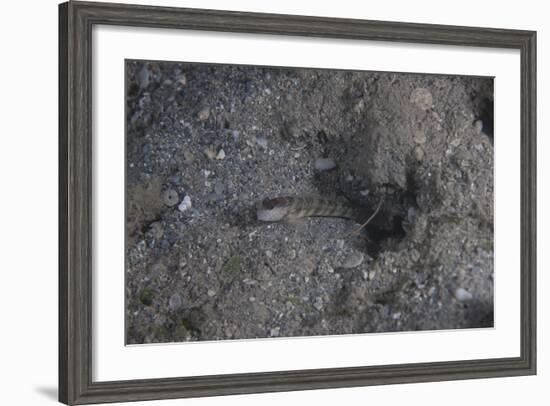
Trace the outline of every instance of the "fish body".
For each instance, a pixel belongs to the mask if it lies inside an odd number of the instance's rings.
[[[336,217],[349,219],[361,223],[368,217],[366,209],[346,203],[324,198],[312,197],[290,197],[286,196],[269,199],[265,199],[258,205],[257,214],[258,220],[266,222],[275,222],[280,221],[295,222],[308,217]]]

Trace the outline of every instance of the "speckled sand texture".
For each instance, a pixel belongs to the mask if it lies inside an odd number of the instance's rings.
[[[493,326],[493,133],[492,122],[493,82],[491,78],[233,66],[159,62],[129,61],[127,65],[127,244],[126,252],[127,342],[131,344],[157,342],[234,339],[484,327]],[[297,224],[258,222],[254,210],[260,200],[281,195],[330,197],[372,207],[384,200],[376,222],[355,233],[359,225],[346,219],[316,218]]]

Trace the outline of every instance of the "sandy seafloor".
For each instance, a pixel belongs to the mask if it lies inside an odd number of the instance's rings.
[[[362,333],[493,327],[493,82],[492,78],[194,64],[190,63],[127,61],[127,158],[126,336],[128,344]],[[357,233],[358,225],[348,219],[314,218],[300,224],[262,223],[255,219],[256,204],[263,199],[282,195],[327,197],[371,207],[383,202],[376,220]]]

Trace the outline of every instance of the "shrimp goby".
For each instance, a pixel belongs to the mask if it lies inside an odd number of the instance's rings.
[[[361,224],[365,222],[373,213],[372,211],[360,206],[324,198],[312,197],[291,197],[286,196],[268,199],[264,199],[258,206],[257,211],[257,219],[266,222],[273,222],[282,221],[293,222],[308,217],[333,217],[349,219]]]

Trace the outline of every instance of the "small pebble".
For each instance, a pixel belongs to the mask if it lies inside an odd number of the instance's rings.
[[[217,160],[222,160],[224,159],[226,155],[224,150],[222,149],[220,149],[217,154],[216,157]]]
[[[179,211],[184,212],[192,207],[192,205],[190,197],[187,194],[179,205],[178,208]]]
[[[476,120],[474,123],[474,128],[477,134],[481,134],[483,129],[483,124],[482,120]]]
[[[140,88],[146,88],[149,84],[149,76],[150,78],[149,72],[146,66],[144,65],[137,75],[137,77],[139,84]]]
[[[277,327],[270,329],[270,333],[269,333],[271,337],[278,337],[280,333],[280,327]]]
[[[296,257],[296,250],[292,249],[291,251],[290,249],[289,255],[290,259],[295,259]]]
[[[216,291],[213,289],[209,289],[207,292],[208,296],[210,297],[214,297],[216,295]]]
[[[266,138],[262,137],[257,137],[256,139],[256,143],[261,147],[265,149],[268,145],[268,142]]]
[[[211,147],[209,147],[204,150],[205,154],[208,158],[212,160],[216,158],[216,154],[215,150]]]
[[[321,297],[317,297],[313,305],[318,311],[322,310],[323,306],[323,301]]]
[[[169,300],[169,306],[170,310],[175,311],[179,309],[182,305],[182,300],[181,296],[177,293],[176,293],[172,295]]]
[[[427,138],[425,132],[422,130],[415,130],[413,134],[413,139],[415,143],[419,144],[423,144],[426,142]]]
[[[177,192],[172,189],[168,189],[163,192],[162,197],[164,204],[171,207],[172,206],[176,205],[179,201],[179,197]]]
[[[177,82],[183,86],[185,86],[187,84],[187,80],[185,75],[184,74],[180,76],[177,81],[179,81]]]
[[[416,208],[411,206],[411,207],[408,208],[407,213],[407,219],[409,223],[413,223],[417,216],[417,212]]]
[[[169,182],[175,185],[177,185],[181,184],[182,180],[181,176],[177,175],[173,175],[168,178],[168,180]]]
[[[426,110],[430,109],[433,103],[433,99],[432,95],[428,89],[424,88],[416,88],[411,94],[410,101],[422,110]]]
[[[273,254],[272,251],[268,250],[266,250],[265,253],[268,258],[272,258]]]
[[[362,253],[358,252],[354,252],[348,256],[342,265],[343,268],[354,268],[358,266],[362,263],[364,259],[364,255]]]
[[[459,145],[460,145],[460,138],[456,137],[458,138],[453,139],[450,143],[451,146],[456,147]]]
[[[221,182],[216,182],[215,187],[214,185],[214,190],[217,195],[223,195],[224,189],[224,184]]]
[[[471,300],[473,297],[473,295],[469,292],[466,290],[462,288],[459,288],[455,290],[454,295],[457,300],[462,302]]]
[[[424,157],[424,151],[420,146],[416,146],[413,151],[414,156],[417,161],[422,161]]]
[[[152,223],[150,227],[151,230],[154,238],[158,240],[159,239],[161,239],[164,234],[164,231],[161,223],[157,221],[157,222]]]
[[[390,309],[389,305],[384,305],[380,310],[380,312],[383,317],[387,317],[390,313]]]
[[[316,170],[323,171],[327,171],[335,168],[336,164],[334,160],[330,158],[317,158],[314,165]]]
[[[159,276],[159,275],[163,275],[167,273],[167,268],[165,264],[161,262],[156,262],[158,263],[153,264],[150,268],[149,276],[153,279]]]
[[[210,112],[209,108],[204,108],[198,113],[198,117],[200,121],[205,121],[209,118],[210,114]]]
[[[193,163],[194,159],[194,155],[188,150],[186,148],[183,152],[185,162],[189,164]]]
[[[356,103],[353,109],[356,114],[360,114],[364,109],[365,107],[365,103],[363,99],[362,99],[358,102]]]
[[[420,258],[420,254],[416,249],[412,249],[410,253],[411,257],[411,259],[415,262],[417,262]]]

